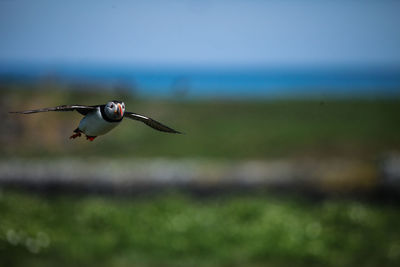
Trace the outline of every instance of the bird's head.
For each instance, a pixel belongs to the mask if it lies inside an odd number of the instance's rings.
[[[123,118],[125,110],[125,106],[124,102],[115,100],[107,103],[105,107],[105,112],[110,119],[118,120]]]

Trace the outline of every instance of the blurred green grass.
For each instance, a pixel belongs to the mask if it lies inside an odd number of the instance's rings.
[[[109,134],[98,138],[92,144],[84,140],[69,140],[72,130],[76,128],[82,116],[76,113],[49,113],[26,115],[5,114],[5,126],[0,131],[0,139],[3,157],[45,157],[64,156],[85,157],[89,156],[114,157],[178,157],[251,158],[343,156],[348,157],[374,158],[387,151],[400,149],[400,99],[331,99],[327,97],[316,97],[310,100],[293,99],[257,100],[166,100],[137,98],[128,94],[113,93],[101,91],[97,93],[60,90],[19,90],[6,87],[1,93],[1,109],[4,114],[8,111],[51,106],[69,103],[92,104],[104,103],[111,99],[120,99],[126,102],[128,110],[147,115],[185,133],[185,135],[173,135],[157,132],[139,122],[128,120]]]
[[[2,191],[0,198],[0,266],[7,266],[281,266],[398,266],[400,262],[400,230],[397,224],[400,218],[398,207],[387,204],[380,205],[352,200],[327,199],[318,201],[296,197],[280,197],[256,194],[235,196],[231,195],[205,198],[197,198],[179,193],[166,193],[155,196],[128,198],[119,198],[95,196],[45,196],[7,191]]]
[[[162,194],[150,197],[121,198],[94,196],[77,196],[71,195],[47,196],[0,190],[0,266],[244,266],[398,266],[400,262],[400,231],[396,223],[400,217],[398,206],[341,199],[328,199],[317,202],[302,198],[259,195],[224,196],[209,198],[194,198],[180,193]],[[0,112],[4,119],[0,134],[1,157],[11,160],[26,157],[49,159],[56,157],[77,158],[99,157],[103,158],[152,157],[184,158],[197,157],[230,159],[292,157],[336,157],[364,159],[375,159],[386,152],[400,149],[400,99],[331,99],[320,96],[313,99],[237,100],[197,100],[189,99],[167,100],[138,98],[123,92],[64,90],[60,84],[54,84],[43,89],[30,85],[0,85]],[[98,138],[92,143],[82,140],[68,140],[82,117],[76,113],[49,113],[20,116],[6,113],[10,111],[65,104],[93,104],[104,103],[113,98],[125,101],[129,111],[145,114],[185,133],[185,135],[170,135],[157,132],[138,122],[128,120],[108,135]]]

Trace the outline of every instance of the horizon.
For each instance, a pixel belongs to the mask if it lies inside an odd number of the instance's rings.
[[[243,97],[247,98],[262,97],[314,97],[318,96],[343,97],[391,97],[400,95],[400,69],[396,68],[344,67],[330,67],[320,68],[310,67],[301,69],[292,67],[268,68],[170,68],[163,67],[151,68],[124,65],[100,66],[96,65],[58,64],[29,64],[9,66],[0,64],[0,77],[3,81],[32,82],[42,82],[50,79],[54,83],[69,84],[69,90],[73,90],[75,84],[82,90],[82,85],[93,86],[107,90],[111,90],[122,87],[141,96],[162,97],[193,97],[230,98]]]
[[[400,8],[400,2],[387,0],[377,1],[327,1],[266,1],[222,0],[216,1],[174,0],[166,2],[158,0],[108,1],[94,4],[90,1],[62,3],[45,0],[32,1],[30,0],[0,1],[0,71],[3,81],[9,79],[34,80],[51,78],[68,83],[93,83],[109,89],[123,85],[144,93],[164,96],[176,91],[188,92],[197,96],[211,95],[220,97],[243,96],[268,96],[278,94],[335,94],[342,93],[348,95],[392,95],[400,91],[400,17],[397,13]]]

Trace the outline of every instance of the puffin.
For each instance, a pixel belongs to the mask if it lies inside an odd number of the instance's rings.
[[[53,107],[21,111],[13,111],[9,113],[26,114],[54,111],[76,111],[84,116],[81,120],[78,127],[73,132],[69,139],[74,139],[84,134],[87,140],[92,141],[97,137],[106,134],[120,124],[123,119],[127,118],[143,122],[144,123],[154,129],[159,131],[168,133],[181,134],[181,132],[175,130],[153,119],[137,113],[125,111],[125,102],[114,100],[107,103],[107,104],[87,106],[88,105],[64,105]]]

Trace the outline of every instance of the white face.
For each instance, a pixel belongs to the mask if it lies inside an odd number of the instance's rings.
[[[125,106],[124,102],[119,102],[111,101],[107,103],[105,107],[105,112],[110,119],[116,119],[114,120],[122,119],[122,118],[124,115],[125,110]]]

